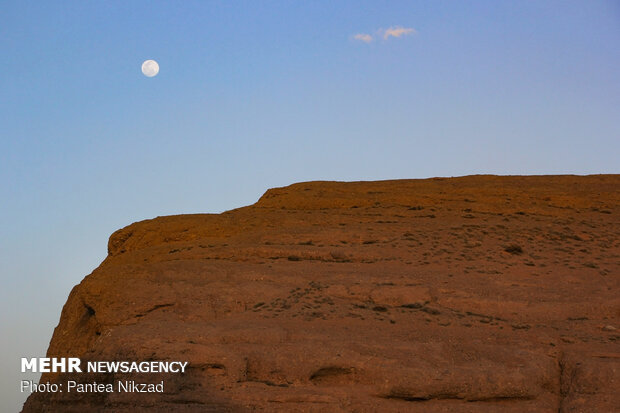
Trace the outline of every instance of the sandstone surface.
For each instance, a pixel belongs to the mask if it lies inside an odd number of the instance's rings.
[[[107,259],[71,291],[48,349],[49,357],[80,357],[85,360],[189,360],[188,370],[184,375],[83,374],[79,380],[109,383],[123,379],[166,381],[164,394],[101,393],[34,393],[25,404],[23,412],[252,412],[614,412],[620,407],[620,175],[511,177],[481,176],[369,182],[306,182],[267,191],[256,204],[219,214],[199,214],[161,217],[131,224],[110,236]],[[41,381],[66,381],[70,375],[45,374]]]

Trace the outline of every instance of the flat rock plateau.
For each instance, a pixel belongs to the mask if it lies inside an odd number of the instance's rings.
[[[79,382],[112,383],[124,379],[145,382],[165,381],[164,393],[33,393],[24,406],[23,412],[510,412],[620,412],[620,175],[586,176],[483,176],[366,182],[309,182],[268,190],[256,204],[218,214],[166,216],[131,224],[110,236],[107,259],[71,291],[49,345],[48,357],[81,357],[83,365],[89,360],[177,360],[190,362],[185,374],[80,374]],[[44,374],[40,382],[76,380],[76,374]]]

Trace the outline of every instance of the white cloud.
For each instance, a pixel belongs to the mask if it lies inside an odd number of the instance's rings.
[[[358,40],[363,42],[368,43],[372,42],[373,38],[370,34],[360,33],[359,34],[355,34],[353,37],[353,39]]]
[[[418,32],[412,28],[406,28],[399,26],[394,26],[384,30],[382,29],[377,32],[382,36],[385,41],[390,37],[400,38],[398,37],[414,34]]]

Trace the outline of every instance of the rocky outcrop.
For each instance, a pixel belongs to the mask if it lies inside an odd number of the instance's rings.
[[[106,260],[71,291],[48,349],[48,357],[80,357],[84,360],[181,360],[190,362],[186,374],[155,375],[165,382],[165,393],[33,393],[25,405],[23,412],[146,411],[158,412],[253,411],[276,412],[613,412],[620,406],[619,385],[620,175],[596,176],[471,177],[371,182],[308,182],[270,190],[254,205],[222,213],[161,217],[132,224],[111,235]],[[83,374],[79,380],[109,383],[121,379],[152,380],[153,375]],[[47,374],[41,381],[65,381],[68,376]]]

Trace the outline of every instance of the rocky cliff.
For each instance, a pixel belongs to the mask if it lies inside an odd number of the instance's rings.
[[[372,182],[307,182],[267,191],[256,204],[220,214],[200,214],[162,217],[131,224],[111,235],[106,260],[71,291],[48,349],[49,357],[79,357],[84,360],[180,360],[190,362],[185,374],[82,374],[77,381],[109,383],[122,379],[165,381],[164,393],[33,393],[24,406],[24,412],[136,412],[262,411],[267,412],[613,412],[620,406],[620,321],[620,175],[508,177],[482,176]],[[77,376],[45,374],[41,381],[62,382]]]

